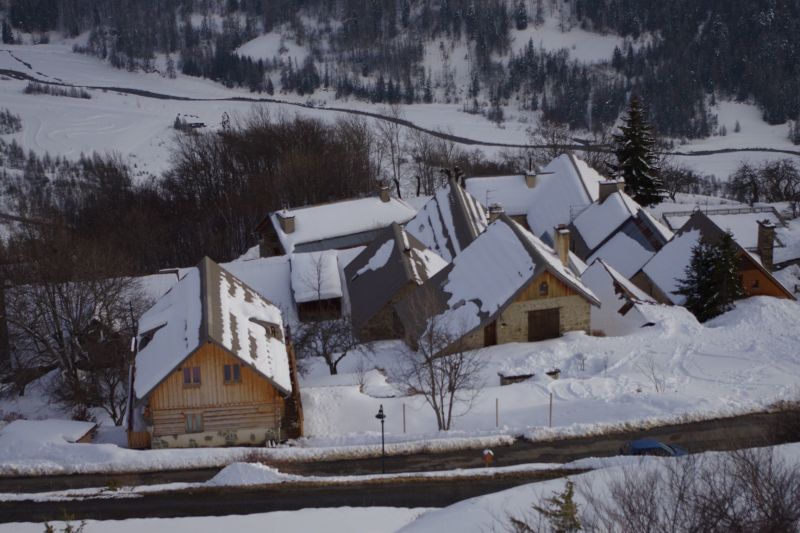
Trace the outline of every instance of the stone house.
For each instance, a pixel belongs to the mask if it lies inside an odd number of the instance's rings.
[[[504,214],[500,215],[447,267],[434,276],[419,289],[405,297],[396,307],[407,334],[406,339],[412,347],[418,346],[420,338],[433,327],[441,328],[450,339],[468,349],[512,342],[529,342],[558,337],[567,331],[580,330],[589,333],[591,329],[590,308],[599,304],[598,299],[581,281],[569,265],[569,232],[564,226],[555,230],[556,250],[546,245],[537,237]]]
[[[388,339],[399,339],[404,337],[404,329],[394,307],[398,301],[414,290],[447,265],[443,259],[428,249],[398,224],[393,224],[380,233],[377,239],[368,246],[345,267],[344,273],[349,295],[352,326],[357,338],[363,342]]]
[[[280,310],[233,275],[206,257],[196,268],[187,269],[182,278],[140,318],[135,359],[131,374],[130,404],[127,416],[129,445],[140,448],[151,446],[155,448],[239,445],[263,445],[266,441],[298,437],[302,434],[302,413],[293,352],[287,340]]]

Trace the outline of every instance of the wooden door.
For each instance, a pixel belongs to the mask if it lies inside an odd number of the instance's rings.
[[[484,327],[484,346],[492,346],[497,345],[497,325],[496,321],[492,321],[491,323]]]
[[[532,311],[528,312],[528,341],[532,342],[559,337],[561,333],[560,330],[560,308],[555,308]]]

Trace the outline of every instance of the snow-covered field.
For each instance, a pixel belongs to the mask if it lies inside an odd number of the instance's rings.
[[[385,106],[358,101],[336,101],[333,92],[321,90],[309,97],[277,93],[274,97],[287,103],[263,103],[219,101],[231,97],[259,98],[243,89],[230,89],[208,80],[179,75],[174,80],[155,73],[128,72],[114,68],[96,58],[71,52],[72,40],[46,45],[6,45],[0,49],[0,69],[18,70],[42,80],[109,88],[105,90],[89,90],[92,98],[88,100],[41,95],[26,95],[21,93],[27,82],[0,78],[0,102],[23,118],[23,129],[20,133],[2,136],[7,142],[14,138],[26,149],[74,158],[83,153],[115,151],[128,158],[140,172],[158,174],[169,167],[169,151],[174,133],[171,125],[178,113],[191,122],[202,122],[212,129],[218,128],[225,112],[234,117],[246,115],[254,105],[266,106],[273,113],[301,114],[333,121],[342,114],[333,110],[292,105],[310,100],[341,108],[386,113]],[[538,121],[538,114],[519,111],[513,103],[506,108],[507,121],[500,127],[481,116],[463,113],[461,103],[410,104],[402,108],[403,117],[424,128],[444,131],[485,143],[524,144],[528,142],[528,130]],[[727,148],[761,147],[796,150],[788,141],[786,125],[769,126],[761,120],[759,110],[754,105],[722,101],[715,110],[728,132],[727,136],[716,136],[676,146],[679,151],[711,150]],[[568,48],[572,54],[587,61],[594,61],[610,52],[619,41],[616,37],[593,34],[577,28],[562,34],[554,20],[549,19],[544,26],[515,33],[514,47],[523,46],[529,38],[549,49]],[[675,156],[675,160],[693,168],[701,174],[726,179],[742,160],[758,162],[797,156],[768,152],[737,152],[702,156]],[[261,56],[280,51],[280,36],[269,34],[244,44],[239,51],[242,55]],[[468,70],[465,46],[445,51],[449,62],[458,74],[460,92],[465,90]],[[112,88],[129,88],[196,100],[168,100],[116,92]],[[442,51],[432,43],[428,48],[425,64],[442,65]],[[491,158],[508,148],[465,145],[468,150],[478,148]],[[288,55],[298,55],[303,51],[289,40],[284,42]],[[742,129],[734,133],[737,120]]]
[[[300,511],[291,511],[215,517],[198,517],[133,519],[118,521],[107,521],[87,520],[83,533],[139,533],[144,530],[153,533],[217,533],[222,530],[229,531],[270,531],[344,533],[360,532],[371,533],[394,532],[423,514],[427,509],[379,508],[344,508],[319,509],[311,508]],[[37,523],[9,523],[0,525],[0,533],[41,533],[44,525]],[[63,522],[53,522],[59,532],[64,526]],[[71,521],[72,526],[77,526],[79,521]]]
[[[340,375],[330,376],[321,364],[312,364],[301,382],[307,435],[293,446],[262,450],[264,457],[279,460],[313,460],[378,455],[380,451],[380,427],[374,416],[381,404],[386,414],[386,436],[389,454],[501,445],[522,434],[534,439],[602,433],[632,423],[642,426],[744,413],[764,409],[777,400],[800,398],[799,303],[761,297],[740,301],[736,309],[702,326],[681,308],[665,308],[661,323],[628,336],[598,338],[576,333],[545,342],[504,345],[485,350],[484,387],[469,411],[455,419],[451,432],[438,432],[432,411],[419,396],[405,396],[390,380],[405,349],[401,343],[387,342],[376,344],[372,353],[349,355],[340,365]],[[0,472],[6,475],[172,469],[219,466],[241,460],[250,450],[243,448],[129,451],[112,442],[122,442],[120,431],[104,431],[98,444],[68,444],[56,436],[48,440],[23,439],[0,431]],[[33,409],[31,418],[53,416],[53,412],[38,413],[32,400],[21,406],[10,401],[0,403],[1,410]],[[536,374],[529,381],[507,386],[499,386],[498,374]],[[549,395],[553,395],[553,427],[548,427]],[[561,370],[560,380],[551,380],[544,372],[557,368]],[[656,392],[655,378],[664,386],[664,392]]]

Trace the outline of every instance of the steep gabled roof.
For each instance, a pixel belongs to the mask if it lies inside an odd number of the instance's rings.
[[[277,307],[208,258],[204,258],[196,268],[189,269],[182,279],[154,304],[139,320],[139,347],[135,364],[134,390],[137,398],[142,399],[186,359],[209,340],[215,342],[267,379],[282,392],[290,392],[292,388],[281,313]],[[267,332],[267,327],[276,328],[280,338],[276,338]]]
[[[344,269],[351,309],[351,318],[354,330],[358,331],[404,287],[410,283],[421,285],[446,266],[447,262],[430,250],[398,224],[393,224],[381,232],[380,236],[349,263]]]
[[[314,245],[324,241],[338,238],[342,241],[333,248],[351,247],[366,244],[374,238],[373,232],[384,228],[393,223],[405,223],[417,214],[413,208],[400,199],[390,197],[388,202],[384,202],[378,197],[369,197],[288,209],[270,213],[260,226],[267,222],[271,223],[286,254],[296,251],[318,251],[325,248]],[[282,230],[278,216],[287,217],[294,217],[294,232],[288,233]],[[366,239],[341,239],[364,234]]]
[[[398,304],[397,311],[406,326],[406,330],[417,337],[423,333],[434,318],[454,335],[465,335],[491,322],[538,276],[546,270],[594,305],[599,305],[597,298],[568,268],[563,265],[555,252],[534,235],[503,214],[496,220],[446,268],[431,279],[419,290],[412,293]]]
[[[336,250],[326,250],[324,251],[292,254],[290,258],[291,274],[291,284],[295,303],[303,303],[321,300],[342,298],[342,289]]]
[[[535,188],[527,213],[528,224],[534,234],[543,238],[549,242],[553,242],[553,227],[562,224],[567,224],[599,197],[599,184],[605,179],[587,164],[570,153],[559,156],[545,167],[544,171],[552,174],[543,178],[541,184]]]
[[[486,227],[487,221],[484,207],[470,194],[457,184],[456,180],[451,177],[436,191],[435,194],[405,226],[409,234],[415,237],[424,245],[449,262],[473,241]]]
[[[667,244],[660,250],[642,267],[642,271],[664,296],[674,304],[681,305],[685,302],[685,297],[674,292],[678,287],[678,280],[684,278],[686,268],[691,263],[692,250],[698,243],[703,242],[713,244],[719,241],[726,231],[719,227],[705,214],[698,210],[693,213],[688,220]],[[788,298],[794,299],[793,295],[764,268],[759,259],[753,256],[738,243],[734,239],[734,244],[742,256],[749,258],[750,262],[778,287],[785,293]]]
[[[757,249],[758,225],[759,221],[767,220],[777,227],[784,227],[784,221],[775,209],[770,207],[715,207],[701,210],[715,225],[724,230],[730,231],[737,243],[745,249],[753,251]],[[681,228],[693,213],[693,212],[664,213],[663,218],[671,228]],[[782,247],[780,240],[776,237],[775,247]]]

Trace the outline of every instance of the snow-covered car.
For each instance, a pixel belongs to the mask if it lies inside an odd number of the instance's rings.
[[[653,456],[672,457],[685,456],[688,452],[683,448],[679,446],[665,444],[655,439],[649,438],[645,438],[627,442],[620,450],[620,454],[625,455],[643,456],[644,455]]]

